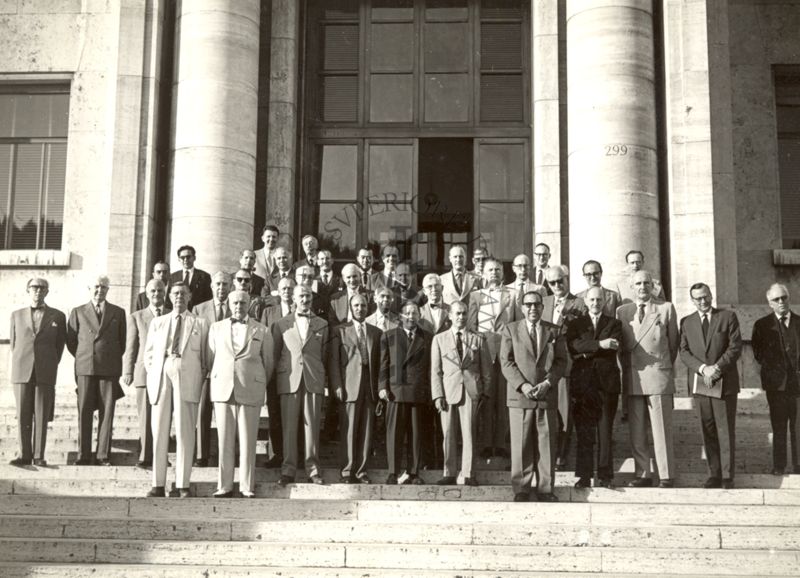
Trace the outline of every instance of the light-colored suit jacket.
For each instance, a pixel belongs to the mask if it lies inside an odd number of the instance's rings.
[[[450,306],[442,301],[439,323],[435,323],[432,310],[431,311],[430,303],[427,303],[420,308],[420,318],[419,325],[431,334],[435,335],[450,328],[452,324],[449,316],[450,310]]]
[[[255,250],[256,258],[254,273],[265,279],[267,279],[272,274],[275,264],[272,254],[266,255],[266,248],[262,247],[261,249]]]
[[[679,350],[679,336],[675,309],[672,303],[650,299],[645,306],[645,314],[641,324],[638,320],[638,310],[635,302],[622,305],[617,311],[617,318],[622,322],[623,339],[620,355],[623,374],[623,384],[628,386],[629,395],[651,395],[674,394],[673,365]]]
[[[267,380],[267,376],[272,373],[271,338],[266,326],[252,319],[248,319],[245,338],[242,348],[235,351],[232,336],[232,323],[229,318],[212,324],[208,336],[208,362],[211,366],[210,379],[210,398],[212,402],[228,402],[232,395],[235,402],[242,405],[257,406],[264,404]]]
[[[331,353],[331,367],[330,376],[331,386],[334,390],[342,388],[345,393],[344,402],[356,402],[360,395],[362,372],[366,368],[369,373],[369,391],[365,393],[365,398],[376,403],[380,368],[380,340],[382,332],[376,327],[365,323],[366,331],[365,340],[366,340],[368,363],[364,366],[359,348],[357,335],[353,322],[349,322],[339,326],[334,329]]]
[[[602,287],[604,298],[604,302],[603,314],[607,315],[610,317],[616,317],[616,312],[619,306],[622,305],[622,300],[620,296],[616,291],[603,287]],[[577,294],[578,299],[585,303],[584,299],[588,290],[587,289]]]
[[[184,320],[181,332],[181,341],[179,349],[181,353],[181,367],[176,386],[179,388],[182,401],[199,403],[202,385],[207,372],[207,350],[208,326],[206,321],[187,311],[184,315]],[[144,362],[147,373],[147,390],[151,405],[159,402],[162,389],[164,360],[170,352],[166,346],[169,342],[172,314],[159,316],[151,322],[146,343]]]
[[[470,293],[480,288],[482,284],[480,277],[471,272],[465,270],[464,279],[460,294],[456,289],[454,275],[452,271],[439,276],[442,284],[442,298],[445,303],[449,305],[456,301],[461,301],[467,305],[469,302]]]
[[[547,290],[543,285],[539,285],[529,279],[525,283],[521,291],[519,282],[515,281],[506,285],[507,288],[514,293],[519,302],[520,297],[526,293],[533,291],[539,293],[543,299],[548,295]]]
[[[213,324],[217,322],[215,305],[214,303],[214,299],[211,299],[199,304],[194,307],[192,311],[196,316],[205,320],[208,327],[210,328]],[[224,308],[225,320],[232,315],[228,304],[227,299]]]
[[[458,404],[462,401],[465,392],[472,400],[476,401],[491,388],[492,364],[487,343],[483,335],[464,329],[463,334],[463,359],[458,354],[456,337],[450,329],[433,336],[431,352],[431,384],[432,400],[443,397],[449,405]]]
[[[147,381],[144,363],[144,353],[150,324],[155,317],[149,306],[143,309],[128,315],[125,353],[123,357],[123,376],[132,376],[132,384],[136,387],[146,387]],[[170,313],[172,309],[162,307],[162,315]]]
[[[500,333],[506,325],[518,319],[519,312],[517,307],[515,295],[502,285],[498,295],[490,297],[488,290],[474,291],[469,298],[467,327],[473,331],[485,333],[487,340],[491,358],[493,362],[497,359],[500,349]],[[488,305],[491,299],[496,299],[500,302],[495,309],[496,313],[491,319],[487,317]],[[490,332],[480,329],[489,325],[493,328]]]
[[[383,331],[387,331],[399,327],[399,319],[395,313],[390,311],[386,315],[386,327],[381,329],[378,325],[378,313],[377,311],[367,317],[365,321],[369,324],[374,326]]]
[[[11,362],[11,383],[27,383],[35,370],[37,384],[52,385],[56,383],[58,365],[63,353],[66,341],[66,318],[63,312],[45,305],[38,332],[34,333],[30,306],[12,312],[10,330]]]
[[[327,375],[329,336],[329,327],[327,321],[319,317],[312,315],[309,320],[309,326],[305,341],[302,339],[295,323],[296,315],[292,313],[275,322],[270,328],[273,346],[273,363],[275,368],[277,389],[278,394],[288,394],[297,392],[302,381],[306,391],[317,394],[324,394]]]

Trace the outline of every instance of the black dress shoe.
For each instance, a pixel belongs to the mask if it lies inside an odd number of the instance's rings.
[[[518,493],[514,495],[513,501],[516,502],[528,502],[529,500],[529,494],[525,493]]]
[[[545,493],[541,494],[537,494],[538,501],[543,502],[559,502],[558,498],[555,494],[551,493]]]
[[[282,457],[276,454],[269,458],[264,465],[265,468],[272,469],[281,467],[283,461]]]
[[[653,482],[651,478],[636,478],[628,482],[627,487],[636,488],[640,488],[651,487],[653,486]]]
[[[206,467],[208,466],[208,462],[207,458],[203,458],[199,459],[195,459],[193,463],[193,467]]]
[[[659,488],[667,489],[669,488],[673,488],[674,486],[674,481],[673,479],[665,478],[666,479],[661,479],[659,482]]]
[[[294,483],[294,478],[287,475],[281,475],[277,483],[279,486],[284,487],[288,485],[289,484]]]
[[[710,477],[703,483],[703,488],[708,489],[721,488],[721,479],[717,477]]]
[[[226,491],[218,490],[212,494],[212,497],[217,498],[232,498],[233,496],[233,491]]]
[[[81,466],[86,466],[93,465],[94,462],[93,462],[92,458],[80,458],[80,459],[75,460],[74,465]]]
[[[135,466],[138,468],[142,469],[146,469],[151,467],[152,465],[151,461],[138,461]]]
[[[613,477],[609,477],[605,478],[601,478],[597,479],[596,483],[596,487],[602,487],[610,489],[614,489],[615,487]]]
[[[370,479],[366,474],[362,474],[362,475],[356,477],[357,482],[363,484],[370,484],[372,483]]]
[[[97,459],[96,461],[96,465],[103,466],[110,466],[112,465],[111,461],[107,458],[103,458],[105,459]]]
[[[161,498],[165,497],[165,490],[163,486],[157,487],[152,487],[150,491],[146,495],[146,497],[151,498]]]
[[[318,475],[314,475],[309,478],[310,483],[312,483],[316,485],[325,485],[323,478]]]
[[[32,465],[32,459],[16,458],[13,459],[8,463],[13,466],[21,467],[24,466]]]
[[[575,489],[591,488],[591,479],[587,477],[580,477],[574,485]]]
[[[406,483],[413,485],[424,485],[425,483],[423,479],[417,475],[409,475],[408,481]]]
[[[385,484],[390,485],[397,485],[398,483],[397,475],[393,473],[389,473],[387,477]]]
[[[33,465],[36,466],[43,467],[47,467],[47,461],[44,459],[36,459],[36,457],[33,461]]]
[[[445,476],[440,479],[435,483],[438,485],[444,486],[451,485],[456,485],[456,477],[452,476]]]
[[[723,478],[721,482],[721,488],[727,490],[734,489],[734,480],[731,478]]]
[[[467,486],[473,487],[477,487],[480,485],[474,477],[467,477],[465,478],[464,479],[464,485]]]

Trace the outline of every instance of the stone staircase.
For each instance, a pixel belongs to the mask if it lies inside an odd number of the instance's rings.
[[[560,574],[626,576],[800,576],[800,476],[771,476],[770,426],[762,392],[746,389],[741,393],[737,421],[737,489],[729,491],[698,489],[707,476],[697,420],[688,398],[676,399],[675,430],[676,454],[680,457],[677,489],[574,489],[572,471],[558,472],[556,492],[560,503],[512,504],[506,460],[481,461],[476,475],[481,487],[436,487],[440,471],[424,471],[425,486],[337,485],[336,446],[328,446],[323,456],[327,486],[300,483],[284,488],[277,486],[278,470],[258,469],[255,500],[210,498],[216,487],[217,468],[194,469],[192,476],[192,500],[141,498],[150,486],[149,472],[134,468],[137,430],[132,395],[118,403],[111,467],[79,467],[71,465],[77,449],[74,398],[60,391],[48,441],[48,467],[0,467],[0,576],[392,576],[544,576]],[[16,454],[16,429],[13,405],[0,405],[0,460],[5,463]],[[626,424],[616,424],[617,481],[621,486],[632,473]],[[376,458],[370,477],[375,481],[386,479],[385,463]],[[266,458],[266,443],[259,441],[259,463]]]

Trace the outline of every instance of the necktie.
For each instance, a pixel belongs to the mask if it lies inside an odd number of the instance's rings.
[[[408,341],[409,343],[413,342],[414,338],[414,334],[415,334],[413,330],[411,330],[407,332]]]
[[[457,350],[459,357],[460,360],[463,360],[464,352],[463,347],[462,332],[458,331],[456,335],[456,344]]]
[[[784,315],[780,317],[781,324],[783,329],[788,329],[788,323],[789,321],[788,316]]]
[[[327,285],[329,284],[329,277],[327,273],[325,273],[324,275],[323,273],[322,279],[324,284]]]
[[[537,331],[536,324],[532,324],[530,332],[530,336],[534,355],[534,359],[538,358],[538,346]]]
[[[173,336],[173,340],[172,344],[171,353],[175,355],[179,355],[181,350],[180,349],[180,345],[182,333],[182,317],[178,315],[175,321],[175,328]]]
[[[462,274],[458,273],[457,272],[454,276],[456,288],[456,292],[459,294],[463,293],[462,292]]]
[[[645,304],[643,303],[638,305],[638,322],[641,324],[644,318],[645,310]]]
[[[222,304],[221,303],[218,305],[216,319],[218,321],[224,319],[224,309]]]
[[[368,285],[368,276],[367,272],[362,272],[362,285],[366,288]]]
[[[359,350],[361,357],[362,365],[368,365],[368,352],[364,333],[364,329],[363,325],[359,323],[360,324],[356,324],[356,328],[358,343]]]
[[[391,288],[394,286],[394,273],[392,272],[391,271],[388,275],[388,287]]]
[[[161,308],[157,307],[155,311],[156,311],[156,315],[157,317],[161,315]]]
[[[543,273],[541,269],[537,269],[537,273],[536,284],[539,285],[543,285]]]
[[[190,278],[190,274],[188,270],[186,270],[185,272],[184,270],[183,282],[188,288]]]
[[[297,316],[310,318],[311,317],[311,313],[306,312],[306,313],[301,312],[297,312],[296,314]]]
[[[102,316],[102,310],[100,306],[98,305],[95,306],[95,311],[98,323],[101,322]]]
[[[704,341],[705,339],[706,341],[709,328],[709,324],[708,315],[704,313],[702,321],[702,330]]]
[[[597,330],[598,317],[594,316],[591,316],[592,323],[595,331]]]

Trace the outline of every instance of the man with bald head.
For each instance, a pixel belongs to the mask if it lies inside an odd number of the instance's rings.
[[[362,283],[362,277],[360,267],[353,263],[348,263],[342,269],[342,278],[344,282],[344,288],[340,291],[333,293],[330,297],[331,318],[334,323],[345,323],[352,320],[352,316],[350,304],[352,297],[358,294],[366,295]],[[367,295],[368,310],[370,303],[369,298]]]
[[[519,307],[521,307],[521,298],[526,292],[533,291],[538,291],[544,298],[547,294],[547,289],[542,285],[538,285],[530,278],[531,270],[530,260],[526,254],[518,254],[513,261],[512,266],[515,276],[515,280],[507,285],[510,290],[515,293]],[[520,317],[522,317],[522,313],[520,308]]]
[[[623,379],[628,385],[628,404],[629,424],[636,478],[628,484],[632,487],[649,487],[653,485],[650,473],[651,456],[647,435],[648,416],[651,427],[660,488],[673,488],[676,471],[673,448],[672,429],[673,396],[675,392],[674,379],[674,364],[679,348],[679,338],[675,308],[672,303],[656,300],[653,294],[652,276],[647,270],[640,270],[633,274],[631,281],[636,301],[621,306],[617,311],[617,317],[622,323],[623,338],[620,357]]]
[[[451,266],[450,272],[441,275],[443,301],[449,305],[456,301],[460,301],[468,305],[470,293],[481,287],[481,280],[474,273],[468,272],[466,268],[467,260],[466,249],[461,245],[455,245],[451,247],[448,255]]]
[[[399,326],[399,318],[392,310],[395,294],[391,289],[385,287],[381,287],[375,290],[374,296],[376,308],[372,315],[368,316],[366,322],[377,327],[384,332]]]
[[[395,294],[395,310],[398,314],[403,305],[408,302],[418,303],[418,292],[413,286],[413,278],[410,265],[406,263],[400,263],[396,269],[396,281],[392,289]]]
[[[440,277],[434,273],[429,273],[423,279],[423,290],[426,298],[425,303],[420,309],[420,326],[432,334],[435,335],[450,328],[451,322],[449,315],[450,310],[450,306],[443,301],[443,286]]]
[[[288,277],[294,277],[292,266],[292,259],[290,251],[284,247],[278,247],[272,252],[274,264],[275,264],[270,276],[266,277],[265,286],[263,293],[275,296],[277,293],[277,286],[280,279]]]
[[[163,261],[159,261],[154,264],[152,272],[152,279],[161,281],[164,285],[165,299],[164,304],[171,309],[171,304],[168,295],[166,295],[169,285],[170,273],[169,264]],[[134,307],[135,312],[144,309],[145,309],[149,306],[149,302],[146,289],[137,296],[136,303]]]
[[[304,235],[301,240],[301,246],[304,256],[304,258],[298,260],[292,265],[292,269],[296,271],[298,267],[306,266],[311,267],[314,271],[315,277],[317,272],[317,265],[319,248],[319,243],[316,237],[312,235]]]
[[[89,284],[90,302],[76,307],[71,311],[67,328],[67,348],[74,357],[78,396],[79,450],[76,465],[90,465],[95,462],[91,450],[91,441],[94,411],[98,410],[99,424],[96,459],[98,465],[111,465],[109,457],[116,400],[125,395],[119,382],[122,371],[122,358],[126,345],[126,316],[123,309],[108,302],[106,298],[110,285],[109,277],[101,274]]]

